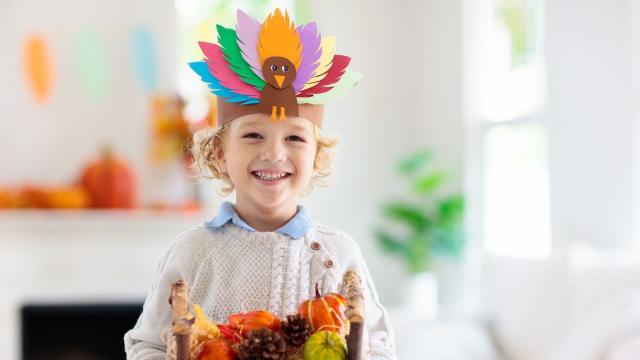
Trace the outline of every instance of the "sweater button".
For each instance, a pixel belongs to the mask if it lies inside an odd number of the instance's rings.
[[[327,259],[326,261],[325,259],[324,266],[327,268],[332,268],[334,264],[332,260],[331,259]]]
[[[320,243],[316,242],[312,242],[311,244],[311,248],[314,250],[319,250],[321,247]]]

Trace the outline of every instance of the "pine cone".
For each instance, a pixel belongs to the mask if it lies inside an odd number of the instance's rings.
[[[238,355],[240,360],[262,360],[266,359],[275,360],[284,360],[285,358],[286,345],[285,341],[280,333],[271,330],[267,328],[261,328],[261,329],[250,331],[246,339],[242,341],[238,349]]]
[[[281,321],[281,329],[284,335],[285,340],[288,345],[297,347],[302,346],[310,335],[310,327],[309,323],[306,319],[299,315],[289,315],[286,317],[286,321]]]

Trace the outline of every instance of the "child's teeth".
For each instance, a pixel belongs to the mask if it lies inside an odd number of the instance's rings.
[[[282,178],[287,175],[285,174],[287,173],[272,174],[268,174],[265,172],[261,171],[257,171],[256,173],[258,176],[260,178],[264,180],[274,180]]]

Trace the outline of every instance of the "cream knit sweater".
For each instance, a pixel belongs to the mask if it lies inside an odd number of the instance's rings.
[[[296,313],[298,304],[314,296],[314,285],[318,282],[322,293],[335,292],[344,272],[349,269],[355,269],[363,280],[363,287],[365,298],[365,324],[364,345],[365,359],[396,359],[394,339],[387,312],[380,303],[375,287],[358,245],[353,239],[342,232],[315,222],[303,238],[295,239],[277,232],[252,232],[230,222],[217,229],[200,226],[179,235],[159,264],[158,272],[145,302],[143,311],[134,328],[127,332],[124,337],[126,355],[128,360],[156,360],[165,359],[166,347],[161,337],[162,333],[170,327],[170,308],[168,302],[171,283],[184,278],[189,284],[190,302],[200,304],[208,317],[222,324],[230,314],[259,309],[269,310],[281,317]]]

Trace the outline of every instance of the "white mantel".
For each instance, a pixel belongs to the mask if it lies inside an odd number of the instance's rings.
[[[142,302],[151,284],[158,262],[177,234],[199,224],[204,218],[202,214],[183,215],[142,212],[73,212],[55,213],[43,211],[34,213],[20,212],[0,212],[0,281],[3,285],[0,300],[0,359],[18,359],[20,355],[19,322],[19,307],[23,302],[38,303],[86,302],[90,303],[127,302]]]

